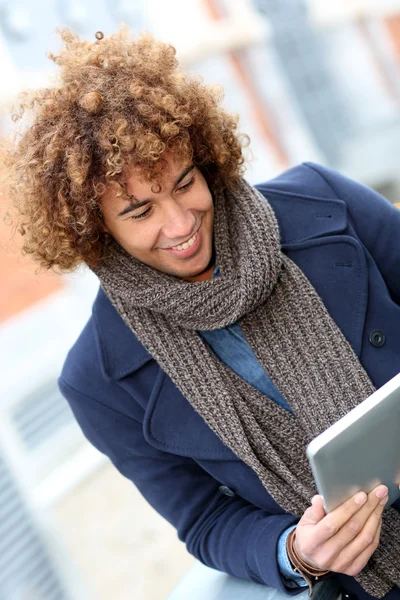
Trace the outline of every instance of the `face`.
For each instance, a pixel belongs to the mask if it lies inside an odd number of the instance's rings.
[[[170,154],[165,156],[166,165],[162,172],[160,182],[161,190],[155,189],[154,183],[145,180],[139,169],[133,167],[128,171],[125,180],[128,197],[118,196],[116,189],[110,186],[102,200],[101,208],[106,229],[120,246],[138,260],[160,271],[186,279],[196,279],[209,268],[212,257],[212,239],[214,211],[212,197],[206,181],[199,170],[191,164],[181,164]]]

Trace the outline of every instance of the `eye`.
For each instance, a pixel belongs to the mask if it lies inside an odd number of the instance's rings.
[[[177,191],[185,191],[191,188],[195,180],[195,177],[193,177],[188,183],[180,187]]]
[[[149,208],[144,211],[144,212],[137,215],[134,215],[130,217],[130,219],[135,220],[140,220],[144,218],[150,214],[152,210],[152,209],[150,206]]]

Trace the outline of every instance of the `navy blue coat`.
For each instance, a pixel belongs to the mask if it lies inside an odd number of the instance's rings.
[[[88,440],[109,457],[119,471],[133,482],[150,504],[174,526],[190,552],[207,565],[239,577],[285,589],[277,565],[277,541],[280,534],[297,519],[283,510],[266,491],[253,471],[233,454],[209,428],[128,328],[100,288],[93,307],[93,314],[67,358],[59,382],[60,388]],[[279,222],[283,251],[303,270],[323,300],[329,312],[352,346],[376,387],[381,386],[400,371],[400,212],[375,192],[328,169],[311,163],[306,163],[286,171],[278,177],[256,187],[268,198]],[[351,577],[339,576],[345,590],[367,600],[368,596]],[[385,335],[384,345],[377,344],[373,334],[377,330]],[[397,588],[385,597],[400,600],[400,592]]]

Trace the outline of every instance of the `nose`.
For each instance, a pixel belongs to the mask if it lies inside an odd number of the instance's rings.
[[[185,241],[194,231],[196,218],[191,210],[182,206],[179,202],[173,199],[168,205],[164,205],[164,220],[163,233],[172,246],[177,245]]]

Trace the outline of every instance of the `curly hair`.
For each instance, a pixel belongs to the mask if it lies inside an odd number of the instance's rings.
[[[100,201],[108,184],[123,187],[122,176],[125,166],[135,164],[150,182],[158,179],[163,153],[171,150],[178,159],[190,160],[201,169],[209,185],[222,185],[234,189],[243,173],[242,149],[248,138],[237,133],[237,117],[220,108],[221,89],[204,85],[200,79],[183,73],[179,68],[174,47],[155,40],[147,33],[133,40],[124,27],[108,38],[96,34],[97,42],[82,41],[69,30],[61,31],[63,46],[58,55],[48,55],[60,68],[60,80],[58,86],[42,89],[21,99],[20,111],[12,116],[16,121],[26,113],[31,117],[30,126],[22,132],[7,156],[9,197],[16,212],[13,221],[23,235],[23,252],[32,256],[43,268],[69,272],[82,263],[94,267],[101,262],[107,243],[107,235],[103,234]]]

